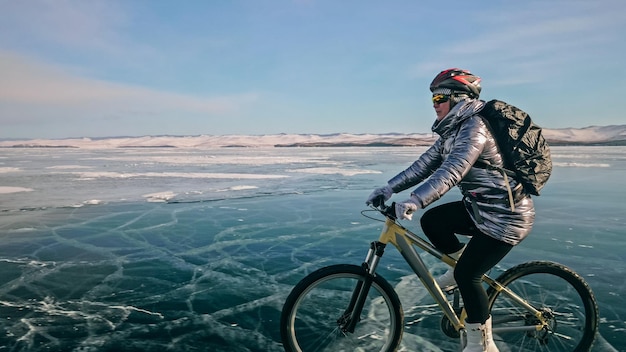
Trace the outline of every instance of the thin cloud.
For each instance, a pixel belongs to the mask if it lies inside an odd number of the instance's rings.
[[[567,63],[585,61],[594,64],[590,58],[599,53],[593,49],[600,45],[613,51],[614,46],[605,43],[621,43],[618,27],[623,27],[626,19],[626,7],[623,2],[614,2],[616,11],[606,11],[606,4],[599,5],[595,3],[580,2],[541,3],[541,11],[536,10],[537,3],[530,3],[529,7],[524,7],[524,2],[512,7],[488,11],[481,11],[471,16],[467,16],[467,20],[475,22],[474,34],[457,41],[448,41],[442,44],[439,51],[434,53],[427,61],[417,63],[409,69],[410,76],[414,78],[428,77],[446,67],[445,62],[452,62],[451,66],[462,66],[479,72],[504,70],[518,73],[514,75],[507,75],[510,79],[491,82],[498,85],[512,85],[538,82],[559,75],[565,74],[569,67]],[[484,67],[485,58],[488,58],[489,67]],[[609,52],[605,52],[608,57],[614,56]]]
[[[58,67],[6,52],[0,52],[0,69],[3,73],[3,78],[0,82],[0,101],[15,106],[31,106],[36,105],[40,107],[57,108],[83,108],[91,110],[98,109],[121,112],[130,110],[141,111],[155,111],[164,110],[211,114],[224,113],[237,110],[242,106],[256,101],[258,97],[256,93],[249,93],[229,96],[207,97],[200,97],[149,89],[144,87],[127,85],[82,77],[69,74]]]
[[[27,43],[46,43],[85,49],[105,51],[117,51],[120,47],[120,42],[122,42],[121,29],[129,25],[131,20],[122,8],[117,7],[115,2],[107,1],[75,1],[67,0],[45,1],[31,0],[33,1],[19,1],[5,2],[1,8],[6,21],[6,37],[15,41],[26,37]],[[11,38],[11,34],[20,36]]]

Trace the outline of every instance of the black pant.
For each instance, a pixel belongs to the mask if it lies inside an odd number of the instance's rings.
[[[481,281],[482,275],[492,268],[511,250],[513,246],[484,234],[477,229],[462,201],[458,201],[437,206],[425,212],[421,219],[421,225],[425,234],[435,247],[447,254],[453,253],[464,247],[455,234],[472,236],[454,270],[454,276],[461,294],[467,314],[467,323],[484,323],[489,317],[488,304],[488,298]]]

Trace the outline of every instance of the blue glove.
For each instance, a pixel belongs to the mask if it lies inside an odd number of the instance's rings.
[[[370,195],[366,201],[366,205],[374,205],[374,207],[378,207],[391,198],[393,191],[391,187],[388,185],[383,187],[375,189]]]
[[[395,202],[395,213],[397,218],[401,220],[412,220],[413,213],[417,211],[417,210],[421,208],[419,204],[420,204],[419,200],[412,194],[410,198],[402,202]]]

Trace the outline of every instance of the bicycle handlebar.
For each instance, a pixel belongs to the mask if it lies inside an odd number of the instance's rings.
[[[384,201],[380,201],[377,205],[373,205],[374,209],[378,210],[380,213],[389,218],[390,218],[395,221],[397,218],[395,212],[395,202],[392,202],[389,206],[384,203]]]

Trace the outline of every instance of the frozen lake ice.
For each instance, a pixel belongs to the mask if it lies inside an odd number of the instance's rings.
[[[0,345],[12,351],[161,351],[165,350],[236,351],[281,351],[277,320],[286,295],[305,274],[322,266],[337,263],[361,263],[369,242],[377,237],[381,224],[360,216],[368,193],[411,163],[423,148],[232,148],[198,149],[156,148],[91,150],[0,148]],[[537,222],[532,234],[505,258],[498,271],[531,259],[553,260],[568,265],[585,277],[595,292],[600,308],[600,334],[593,351],[626,351],[625,257],[626,213],[624,182],[626,175],[626,147],[553,147],[554,174],[537,203]],[[380,273],[398,288],[406,314],[405,347],[434,351],[456,351],[456,344],[439,331],[440,314],[397,253],[387,251]],[[459,199],[459,191],[451,190],[441,201]],[[435,264],[434,270],[444,270],[443,264]],[[418,230],[416,221],[406,225]]]

